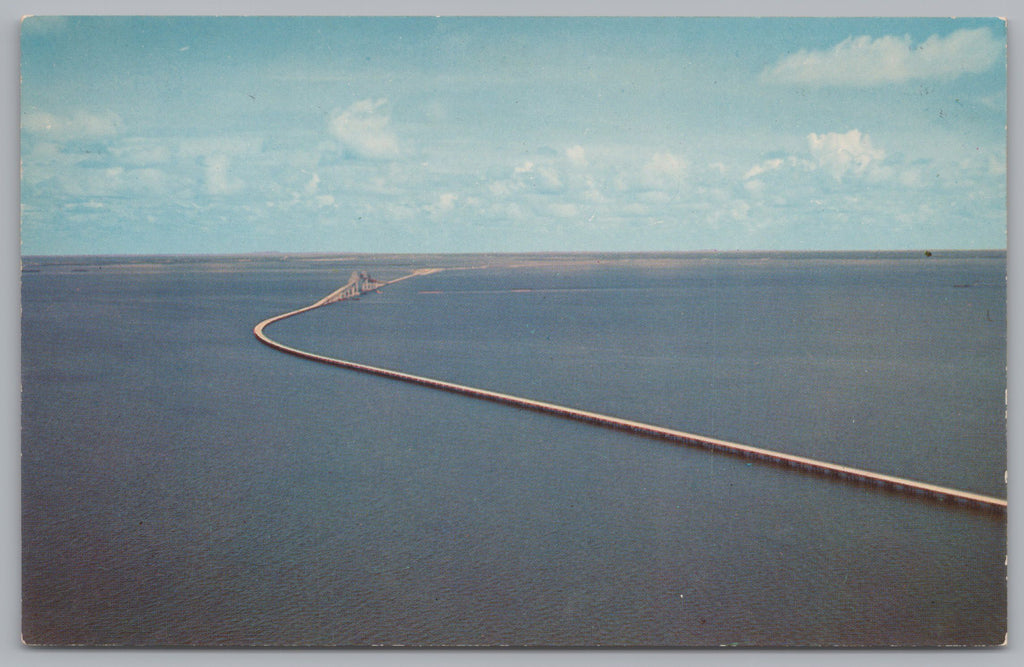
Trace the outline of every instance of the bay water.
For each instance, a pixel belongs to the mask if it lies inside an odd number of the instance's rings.
[[[273,324],[266,334],[302,350],[1005,498],[1006,253],[978,253],[437,256],[24,258],[22,348],[23,632],[29,643],[168,645],[472,645],[775,646],[999,644],[1006,630],[1006,517],[826,479],[313,363],[263,347],[251,334],[256,321],[306,305],[345,283],[354,269],[388,281],[423,267],[447,268]]]

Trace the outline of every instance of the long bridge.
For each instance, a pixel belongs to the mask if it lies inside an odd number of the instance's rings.
[[[442,269],[420,269],[412,273],[388,282],[375,281],[366,274],[354,273],[347,284],[309,306],[268,318],[254,326],[254,334],[259,341],[281,352],[325,364],[542,413],[603,427],[785,467],[820,476],[943,502],[960,504],[1003,514],[1008,509],[1006,499],[941,486],[752,446],[535,400],[320,355],[291,347],[270,339],[263,331],[269,325],[328,304],[357,297],[363,293],[410,278],[435,272]]]

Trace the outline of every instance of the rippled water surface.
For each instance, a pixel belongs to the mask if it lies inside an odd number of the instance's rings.
[[[473,267],[418,277],[269,326],[271,338],[310,351],[949,486],[1005,497],[1005,255],[735,256],[407,257],[173,259],[26,258],[23,279],[23,525],[25,638],[38,643],[237,644],[901,645],[1002,643],[1006,625],[1005,518],[827,480],[304,361],[260,345],[251,334],[255,322],[314,301],[344,283],[354,268],[391,280],[422,266]]]

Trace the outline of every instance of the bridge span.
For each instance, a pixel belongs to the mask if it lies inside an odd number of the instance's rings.
[[[353,271],[347,283],[338,289],[332,292],[313,305],[317,306],[326,305],[343,300],[357,297],[363,293],[374,291],[387,284],[371,277],[368,273]]]
[[[355,297],[362,293],[420,275],[426,275],[443,269],[420,269],[393,281],[366,283],[349,281],[346,285],[311,305],[263,320],[254,327],[254,334],[259,341],[279,351],[302,358],[338,367],[551,415],[603,427],[785,467],[820,476],[938,501],[963,505],[1005,514],[1007,507],[1006,499],[941,486],[752,446],[583,410],[511,395],[320,355],[288,346],[271,339],[263,331],[269,325],[331,303]]]

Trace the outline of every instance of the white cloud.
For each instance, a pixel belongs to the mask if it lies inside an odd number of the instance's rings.
[[[924,183],[924,180],[920,169],[914,168],[908,168],[900,173],[898,179],[901,184],[906,187],[913,188],[923,187]]]
[[[639,173],[632,176],[620,175],[618,182],[620,186],[627,184],[626,189],[653,190],[677,190],[682,183],[687,167],[685,160],[669,152],[659,152],[654,154],[640,169]]]
[[[367,99],[356,102],[342,111],[337,110],[332,113],[328,127],[330,133],[339,143],[344,151],[352,156],[369,159],[387,159],[397,157],[399,153],[397,138],[389,127],[390,117],[387,111],[387,99],[372,100]]]
[[[659,175],[666,174],[675,176],[681,174],[686,167],[685,161],[678,157],[668,152],[661,152],[653,155],[644,168],[647,173]]]
[[[578,144],[565,150],[566,157],[572,166],[583,167],[587,166],[587,160],[584,148]]]
[[[519,202],[500,201],[494,203],[488,208],[487,212],[492,218],[500,220],[517,221],[523,220],[527,217],[527,213]]]
[[[436,202],[427,207],[431,213],[445,213],[453,210],[458,199],[458,195],[454,193],[448,192],[440,194]]]
[[[536,188],[542,192],[556,193],[562,191],[564,187],[563,179],[556,169],[549,167],[539,167],[535,173],[534,180]]]
[[[828,51],[802,51],[786,57],[762,73],[763,81],[791,84],[870,86],[908,81],[912,79],[953,78],[966,73],[980,73],[998,64],[1005,57],[1005,43],[994,36],[988,28],[958,30],[945,37],[934,35],[916,46],[909,36],[884,36],[874,39],[869,36],[850,37]]]
[[[120,167],[110,167],[106,168],[99,168],[79,169],[74,172],[62,174],[59,178],[60,187],[64,194],[74,197],[105,197],[122,193],[124,189],[124,169]]]
[[[314,196],[317,192],[320,181],[320,177],[315,173],[313,173],[309,181],[304,188],[305,195]]]
[[[791,155],[784,157],[779,157],[767,159],[755,165],[745,172],[742,178],[746,182],[756,179],[764,175],[787,168],[808,171],[818,168],[820,164],[795,155]]]
[[[750,169],[743,175],[743,179],[748,180],[756,177],[768,172],[773,171],[781,167],[785,161],[781,158],[774,158],[766,160]]]
[[[244,187],[244,183],[240,180],[231,176],[229,172],[230,164],[230,157],[220,153],[206,156],[204,162],[206,189],[209,194],[216,195],[235,194]]]
[[[727,210],[730,216],[735,220],[746,220],[752,207],[747,202],[740,200],[732,201],[727,208]]]
[[[820,168],[824,169],[837,180],[850,173],[862,175],[886,157],[883,149],[874,147],[867,135],[863,135],[859,130],[854,129],[842,134],[833,132],[820,135],[812,133],[807,136],[809,150]]]
[[[884,150],[873,145],[869,136],[855,129],[843,133],[832,132],[821,134],[812,133],[807,136],[809,159],[806,155],[791,155],[766,159],[748,169],[743,175],[743,186],[749,193],[757,195],[763,193],[765,185],[763,177],[773,174],[781,174],[777,178],[787,178],[794,173],[820,170],[839,182],[846,176],[857,176],[875,180],[893,176],[893,169],[881,164],[887,155]]]
[[[116,113],[108,111],[95,113],[83,111],[78,111],[69,116],[62,116],[40,111],[35,111],[22,114],[22,128],[28,133],[41,135],[54,140],[69,140],[92,139],[116,135],[122,126],[121,118]]]
[[[752,178],[744,181],[743,186],[751,195],[759,196],[763,193],[765,186],[764,182],[756,178]]]
[[[451,192],[446,192],[438,195],[436,199],[431,203],[427,203],[422,206],[422,210],[434,218],[435,220],[444,215],[449,213],[454,210],[459,199],[458,194]]]
[[[83,202],[69,202],[64,204],[62,208],[69,209],[100,210],[108,208],[107,203],[96,201],[85,201]]]
[[[556,167],[546,164],[536,164],[531,161],[526,161],[513,169],[513,179],[517,187],[526,190],[550,194],[562,192],[565,186],[563,178]]]
[[[153,168],[127,169],[121,166],[110,166],[106,167],[75,167],[62,171],[56,178],[59,197],[86,198],[97,198],[130,195],[132,199],[162,196],[167,190],[168,175],[161,170]]]
[[[586,176],[583,181],[584,185],[581,196],[583,200],[592,203],[601,203],[606,201],[606,197],[601,190],[596,179],[590,176]]]
[[[439,199],[438,207],[442,210],[451,210],[454,206],[455,202],[459,197],[453,193],[443,193]]]
[[[569,203],[556,203],[551,204],[550,209],[552,214],[557,217],[568,218],[578,217],[579,213],[579,209],[575,204]]]

